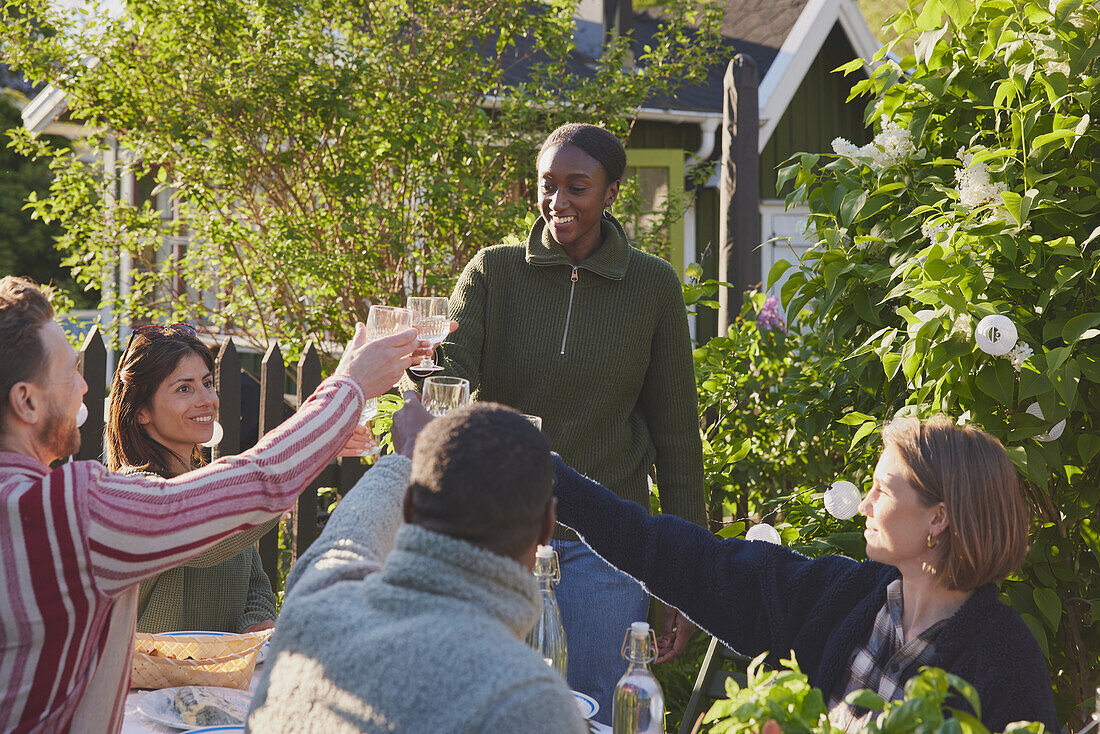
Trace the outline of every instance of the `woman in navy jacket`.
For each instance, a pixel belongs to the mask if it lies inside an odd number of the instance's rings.
[[[762,542],[718,538],[705,529],[671,516],[652,516],[557,461],[556,491],[559,522],[575,530],[602,558],[642,582],[648,591],[736,650],[752,656],[768,650],[767,664],[775,666],[793,650],[811,684],[823,690],[835,724],[854,732],[872,715],[843,702],[849,692],[869,687],[887,700],[902,698],[904,682],[924,664],[942,668],[972,683],[980,695],[980,719],[994,732],[1018,720],[1042,721],[1050,731],[1058,731],[1047,667],[1037,643],[1017,612],[999,601],[996,584],[1022,564],[1026,551],[1028,521],[1013,467],[1001,443],[984,432],[940,417],[924,422],[913,419],[896,420],[883,431],[885,449],[875,469],[873,486],[859,506],[866,519],[867,562],[833,555],[812,560],[784,547]]]

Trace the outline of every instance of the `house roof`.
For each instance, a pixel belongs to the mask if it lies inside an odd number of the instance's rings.
[[[670,116],[682,111],[721,116],[724,96],[723,79],[729,60],[739,53],[749,54],[756,63],[759,76],[759,102],[761,127],[758,146],[763,149],[832,28],[839,23],[858,57],[870,60],[879,45],[854,0],[726,0],[721,34],[727,53],[709,68],[705,82],[680,89],[671,98],[654,98],[647,103],[651,113],[667,112]],[[660,7],[654,7],[634,13],[635,36],[640,44],[647,43],[655,32],[660,20]]]

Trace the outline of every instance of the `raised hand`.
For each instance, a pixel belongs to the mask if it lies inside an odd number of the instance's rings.
[[[425,409],[414,391],[405,391],[404,396],[404,406],[393,415],[392,436],[395,448],[397,452],[411,458],[417,438],[424,426],[432,420],[433,416]]]
[[[411,328],[395,334],[368,342],[365,326],[357,322],[355,334],[346,347],[335,374],[347,375],[359,382],[367,398],[377,397],[389,390],[412,363],[411,353],[423,344],[417,340],[417,331]]]

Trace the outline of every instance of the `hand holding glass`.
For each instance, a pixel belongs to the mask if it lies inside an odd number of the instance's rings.
[[[448,299],[444,297],[408,297],[407,307],[416,314],[414,324],[418,331],[419,338],[430,343],[433,350],[441,343],[450,331],[450,321],[448,313]],[[409,369],[415,374],[427,374],[444,369],[435,363],[431,356],[425,356],[419,364]]]
[[[366,326],[368,341],[372,341],[405,331],[413,326],[414,313],[406,309],[388,306],[372,305],[369,310]],[[377,415],[379,411],[379,404],[378,397],[366,397],[358,424],[363,426],[370,427],[371,422]],[[362,452],[361,456],[373,456],[379,454],[382,449],[377,445]]]
[[[434,416],[439,417],[456,408],[462,407],[470,402],[470,384],[468,380],[461,378],[446,376],[433,376],[425,379],[423,384],[421,401],[425,409]]]

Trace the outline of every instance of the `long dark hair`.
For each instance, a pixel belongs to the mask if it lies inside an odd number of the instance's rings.
[[[177,367],[183,358],[192,353],[200,356],[210,371],[214,372],[215,362],[211,350],[192,333],[173,327],[159,327],[151,331],[147,328],[134,335],[120,362],[113,379],[105,432],[105,457],[108,468],[114,471],[130,467],[168,477],[175,476],[173,457],[193,468],[205,462],[200,446],[196,446],[189,457],[181,457],[151,437],[138,420],[137,414],[141,409],[150,407],[155,392]]]

